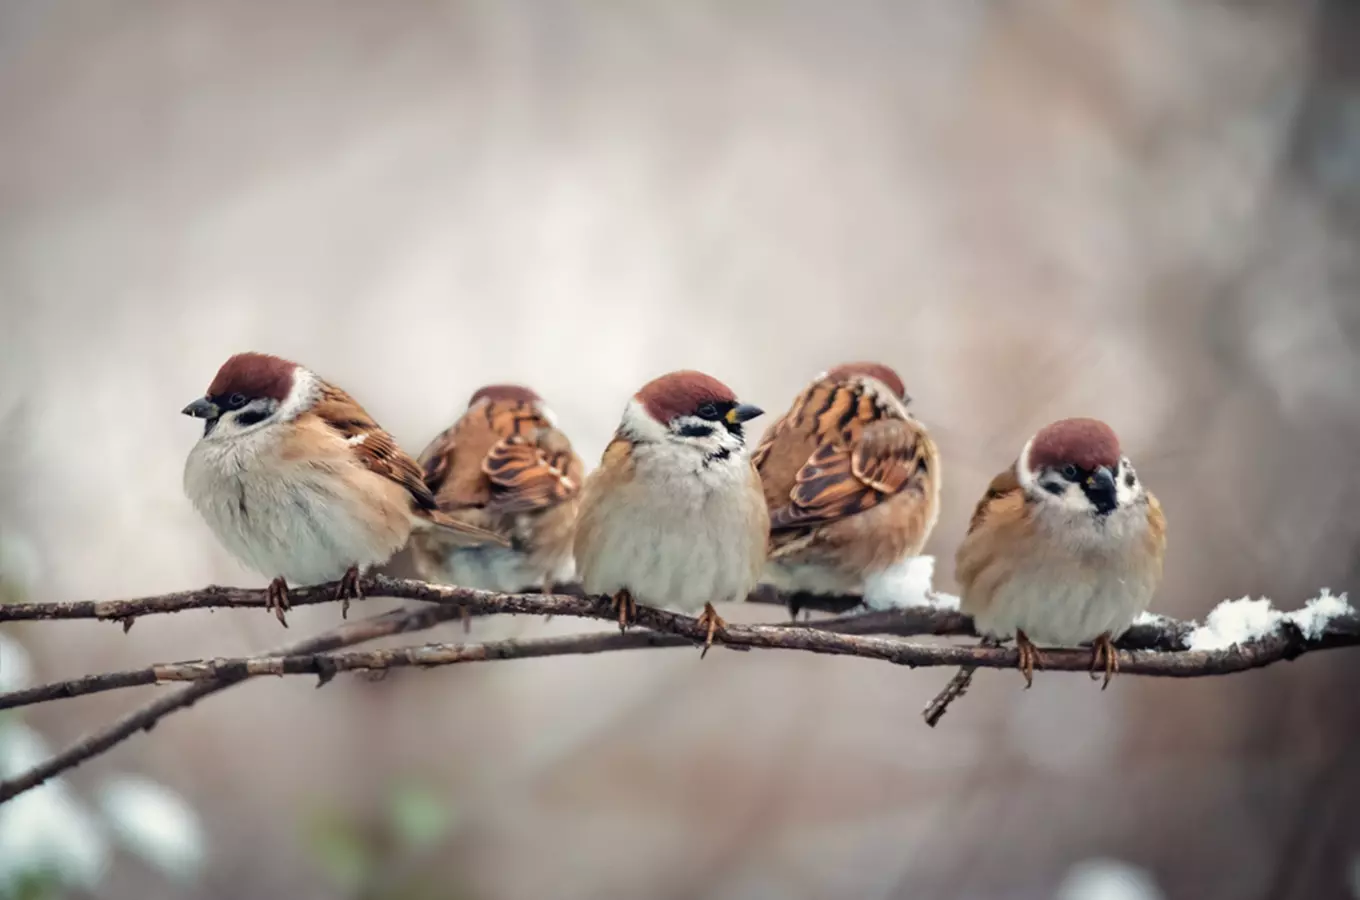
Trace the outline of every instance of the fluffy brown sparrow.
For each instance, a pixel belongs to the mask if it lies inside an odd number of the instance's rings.
[[[712,604],[744,600],[756,584],[764,562],[770,523],[758,476],[749,458],[742,424],[762,414],[758,407],[740,403],[727,385],[696,371],[678,371],[660,377],[643,386],[625,407],[620,426],[603,454],[601,465],[588,478],[581,503],[574,546],[577,565],[586,593],[612,595],[623,629],[635,603],[691,611],[703,609],[700,619],[707,629],[704,652],[711,646],[715,632],[725,625]]]
[[[927,431],[907,410],[908,399],[901,378],[889,366],[859,361],[838,366],[818,377],[796,398],[790,410],[769,428],[753,456],[772,518],[769,558],[762,580],[788,594],[792,605],[800,594],[864,594],[867,580],[909,557],[919,555],[938,518],[941,476],[938,452]]]
[[[339,599],[358,598],[360,569],[386,561],[405,544],[412,530],[435,529],[454,538],[509,543],[498,535],[440,514],[419,468],[350,396],[296,363],[263,353],[241,353],[225,361],[203,397],[190,403],[182,413],[205,420],[203,435],[188,455],[184,476],[185,493],[226,548],[246,565],[273,579],[268,590],[269,606],[285,626],[289,583],[304,585],[340,580]]]
[[[567,582],[574,577],[572,538],[584,467],[565,435],[555,427],[555,417],[533,390],[517,385],[489,385],[473,393],[465,413],[426,448],[419,459],[439,509],[453,519],[509,537],[510,546],[449,541],[436,532],[413,533],[411,543],[414,566],[424,579],[479,589],[511,593],[534,589],[548,591],[554,583]]]
[[[1019,666],[1029,687],[1034,666],[1043,666],[1036,644],[1070,647],[1093,643],[1092,672],[1104,661],[1104,688],[1119,667],[1114,643],[1146,608],[1161,579],[1166,541],[1166,521],[1157,499],[1143,487],[1111,428],[1099,420],[1073,417],[1048,425],[1028,440],[1014,465],[995,477],[977,506],[956,557],[956,578],[961,588],[961,610],[972,616],[980,634],[997,641],[1014,637],[1020,652]],[[946,692],[961,693],[972,671],[964,668]]]

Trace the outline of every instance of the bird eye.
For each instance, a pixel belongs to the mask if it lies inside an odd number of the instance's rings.
[[[248,401],[244,394],[240,393],[235,393],[228,399],[228,404],[233,410],[241,407]]]
[[[1061,473],[1063,477],[1070,481],[1074,481],[1078,475],[1078,470],[1074,465],[1068,464],[1062,468]]]
[[[701,405],[696,412],[699,417],[710,420],[715,420],[719,418],[721,414],[715,404],[709,402]]]

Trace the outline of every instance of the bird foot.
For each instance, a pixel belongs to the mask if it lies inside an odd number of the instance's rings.
[[[706,627],[706,638],[701,655],[702,660],[714,642],[715,633],[719,630],[725,628],[727,623],[718,614],[711,603],[705,603],[704,610],[698,618],[698,622],[702,627]]]
[[[1105,632],[1096,638],[1093,644],[1093,650],[1090,674],[1091,680],[1097,680],[1102,677],[1096,672],[1103,656],[1104,664],[1104,673],[1102,691],[1107,688],[1112,678],[1119,670],[1118,652],[1113,645],[1110,632]]]
[[[1031,641],[1023,631],[1017,631],[1015,640],[1019,654],[1018,667],[1026,680],[1026,689],[1032,688],[1033,678],[1033,672],[1035,668],[1043,668],[1043,660],[1036,645]]]
[[[636,604],[630,592],[626,588],[620,590],[612,596],[613,608],[617,614],[620,632],[625,632],[630,621],[636,617]]]
[[[360,586],[360,575],[359,566],[356,564],[348,569],[340,579],[336,593],[336,599],[342,601],[342,619],[346,619],[351,599],[361,599],[363,595]]]
[[[272,580],[268,586],[266,594],[266,608],[273,613],[284,627],[288,627],[285,613],[291,609],[287,584],[284,578],[280,576]]]

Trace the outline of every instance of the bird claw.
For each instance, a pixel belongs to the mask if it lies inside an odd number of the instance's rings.
[[[727,623],[719,616],[711,603],[705,603],[704,610],[698,618],[699,625],[706,628],[706,638],[700,659],[703,659],[713,644],[715,635],[718,630],[725,628]]]
[[[620,590],[612,596],[611,600],[613,609],[617,613],[620,632],[624,634],[628,625],[636,616],[636,604],[629,590],[625,589]]]
[[[1104,673],[1102,687],[1102,691],[1107,689],[1112,678],[1119,670],[1118,652],[1113,645],[1110,632],[1105,632],[1096,638],[1093,644],[1092,660],[1089,675],[1092,680],[1100,680],[1102,676],[1097,673],[1097,669],[1103,657],[1104,663]]]
[[[282,625],[287,629],[286,613],[291,607],[286,581],[280,576],[271,581],[266,591],[266,608],[273,613]]]
[[[346,619],[351,599],[362,599],[362,592],[360,586],[360,574],[358,564],[349,568],[340,579],[336,593],[336,598],[342,602],[342,619]]]
[[[1025,689],[1031,689],[1033,682],[1033,672],[1035,668],[1043,669],[1043,660],[1036,646],[1023,631],[1016,631],[1016,644],[1019,655],[1018,666],[1026,682]]]

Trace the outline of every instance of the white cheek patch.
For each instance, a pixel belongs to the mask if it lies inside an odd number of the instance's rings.
[[[626,406],[621,421],[621,428],[637,442],[650,443],[658,443],[666,440],[669,431],[665,426],[658,423],[644,410],[636,398],[632,398]]]
[[[1015,467],[1016,475],[1018,481],[1027,494],[1033,494],[1037,491],[1043,490],[1037,483],[1034,475],[1030,469],[1029,460],[1033,439],[1031,438],[1023,447]]]
[[[350,446],[358,446],[364,443],[368,435],[367,433],[361,433],[351,437],[346,440],[346,444]]]
[[[1079,485],[1069,482],[1066,489],[1062,495],[1054,495],[1065,510],[1083,514],[1091,512],[1094,507]]]
[[[1122,507],[1135,502],[1144,495],[1144,489],[1129,461],[1125,458],[1121,460],[1116,473],[1116,497],[1118,505]],[[1133,481],[1132,485],[1128,484],[1131,479]]]

